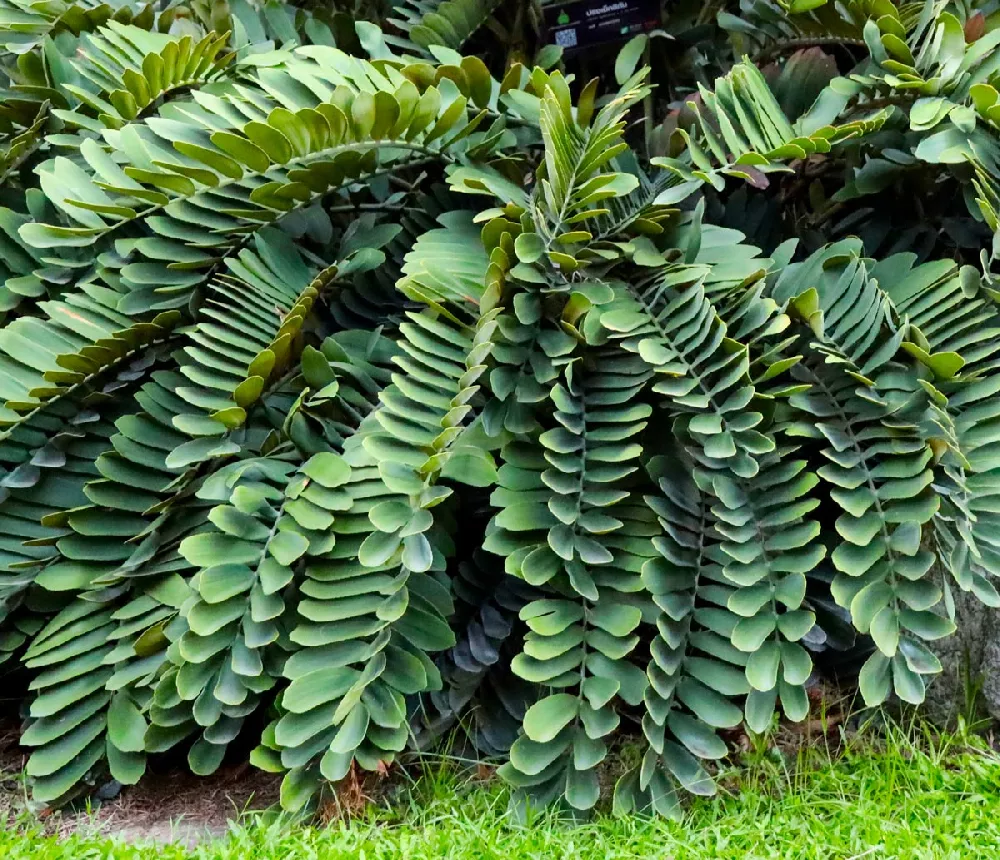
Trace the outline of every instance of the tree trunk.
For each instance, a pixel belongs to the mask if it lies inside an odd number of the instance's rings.
[[[983,708],[995,719],[1000,719],[1000,610],[986,608],[974,595],[955,589],[955,596],[957,632],[952,636],[931,644],[943,665],[943,671],[929,683],[924,711],[930,719],[944,725],[953,724],[958,716],[980,715]]]

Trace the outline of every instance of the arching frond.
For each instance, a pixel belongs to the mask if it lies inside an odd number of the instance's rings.
[[[180,90],[213,81],[233,58],[225,49],[228,34],[209,33],[198,41],[189,35],[176,37],[110,21],[107,26],[84,38],[79,51],[81,56],[74,61],[81,78],[80,85],[67,85],[66,89],[85,106],[84,110],[55,110],[54,114],[62,119],[71,127],[78,126],[101,132],[104,127],[117,128],[155,110],[163,99]]]
[[[227,254],[253,232],[308,202],[360,177],[447,158],[470,145],[469,137],[485,115],[481,112],[468,120],[469,98],[453,87],[417,86],[399,75],[394,82],[373,67],[330,48],[299,48],[283,67],[269,65],[257,71],[255,87],[226,97],[205,94],[198,105],[186,109],[183,121],[165,114],[123,128],[120,144],[129,147],[138,160],[122,167],[90,140],[79,148],[90,173],[60,157],[42,168],[42,188],[66,219],[66,225],[30,224],[20,230],[26,241],[38,247],[86,246],[140,220],[153,230],[150,242],[130,245],[131,257],[121,272],[122,284],[130,294],[119,304],[130,315],[186,304],[192,287],[202,282],[221,254]]]
[[[723,188],[725,175],[736,176],[756,186],[766,185],[763,174],[787,169],[785,162],[827,152],[837,143],[870,134],[881,127],[889,114],[883,110],[868,117],[837,125],[817,123],[808,113],[793,124],[787,119],[759,69],[746,60],[735,65],[726,76],[717,78],[713,91],[700,87],[700,100],[687,102],[697,118],[697,128],[677,130],[684,143],[683,158],[653,158],[652,163],[673,172],[692,188],[706,182],[718,190]],[[676,200],[680,191],[670,190]]]
[[[405,33],[408,40],[429,56],[431,46],[438,46],[458,50],[481,27],[500,4],[500,0],[403,0],[395,5],[394,14],[400,16],[388,20]]]

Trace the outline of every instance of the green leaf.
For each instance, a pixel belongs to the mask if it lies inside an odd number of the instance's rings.
[[[278,563],[284,566],[290,566],[305,553],[309,546],[308,540],[302,535],[297,532],[289,530],[279,530],[268,543],[268,551]]]
[[[751,617],[742,619],[736,624],[732,634],[732,644],[740,650],[751,654],[759,650],[766,639],[775,629],[778,619],[771,613],[764,613]]]
[[[221,505],[212,509],[209,513],[209,520],[225,533],[233,536],[255,541],[265,540],[269,534],[269,529],[253,517],[246,514],[229,505]]]
[[[913,671],[902,656],[897,655],[891,659],[893,686],[896,693],[902,700],[911,704],[918,705],[924,701],[925,691],[925,684],[921,675]]]
[[[145,773],[146,765],[146,757],[144,753],[126,752],[121,750],[112,744],[108,744],[106,750],[109,769],[113,778],[124,785],[136,785]]]
[[[549,767],[554,761],[565,753],[571,744],[572,732],[566,731],[561,738],[557,738],[547,742],[537,742],[531,739],[526,735],[522,735],[516,739],[510,750],[510,762],[522,774],[530,776],[541,773]]]
[[[256,544],[237,538],[215,532],[209,532],[185,538],[180,547],[181,553],[189,563],[198,567],[207,568],[227,563],[234,564],[252,565],[259,557],[260,549]]]
[[[777,688],[772,688],[765,691],[753,690],[747,697],[745,705],[745,718],[747,727],[754,733],[762,734],[769,730],[775,711],[775,706],[777,695]]]
[[[351,710],[338,730],[330,744],[330,748],[333,752],[348,753],[356,749],[364,739],[370,722],[368,710],[363,704],[358,703]]]
[[[231,598],[249,591],[255,580],[254,572],[247,565],[235,564],[222,564],[203,570],[200,576],[198,589],[202,599],[209,603],[221,603]]]
[[[880,652],[876,651],[868,659],[862,668],[859,677],[859,685],[862,696],[866,704],[871,707],[877,706],[887,699],[891,690],[890,659]]]
[[[947,618],[927,610],[918,611],[910,609],[904,609],[899,612],[899,623],[905,628],[923,639],[936,640],[952,634],[956,628],[955,623]]]
[[[726,745],[709,726],[694,718],[675,710],[667,718],[667,725],[679,741],[695,756],[705,759],[719,759],[724,757],[728,752]]]
[[[539,260],[542,256],[545,250],[545,246],[541,237],[535,233],[521,233],[515,241],[515,252],[518,258],[521,262],[530,264]]]
[[[622,86],[634,73],[641,57],[646,48],[650,38],[645,34],[641,34],[634,37],[622,47],[616,58],[614,69],[615,81]]]
[[[571,767],[567,772],[564,794],[569,805],[579,810],[587,810],[592,808],[599,798],[600,788],[598,777],[596,771],[592,769],[582,771]]]
[[[414,511],[409,503],[401,499],[393,499],[375,504],[368,513],[369,518],[374,526],[380,531],[391,534],[400,531],[409,521]]]
[[[497,482],[498,474],[496,464],[490,452],[466,446],[452,451],[441,471],[441,477],[470,486],[483,488],[492,486]]]
[[[188,764],[194,774],[205,776],[215,773],[221,764],[227,748],[225,744],[212,744],[203,737],[197,740],[189,750],[187,758]]]
[[[670,771],[682,786],[692,794],[704,796],[713,796],[716,792],[716,787],[711,778],[694,757],[681,746],[668,741],[664,744],[663,759]]]
[[[303,473],[323,486],[329,488],[339,487],[350,479],[351,471],[350,467],[341,456],[333,453],[323,452],[312,456],[302,468]]]
[[[524,731],[531,740],[541,743],[547,743],[553,740],[563,728],[576,718],[579,710],[579,699],[569,694],[561,693],[548,696],[531,706],[526,713],[523,722]]]
[[[424,534],[419,533],[403,538],[403,551],[401,557],[401,562],[408,570],[418,573],[429,570],[433,562],[433,552],[430,542]]]
[[[895,609],[891,606],[886,606],[879,610],[872,620],[870,630],[871,636],[879,650],[888,657],[893,657],[896,653],[900,635],[898,618]]]
[[[606,602],[599,602],[589,610],[588,619],[595,626],[608,632],[615,636],[626,636],[632,633],[641,621],[641,611],[636,607],[623,604],[617,604]]]
[[[755,690],[764,691],[773,689],[777,682],[780,659],[780,649],[778,643],[773,640],[767,640],[750,655],[746,667],[746,676],[749,683]]]
[[[319,788],[320,782],[320,775],[317,769],[299,767],[289,770],[282,782],[280,792],[280,802],[283,809],[294,812],[303,809]]]
[[[111,743],[121,751],[138,753],[143,752],[145,748],[144,741],[147,724],[138,706],[127,693],[123,691],[115,694],[112,698],[108,712],[108,736]]]

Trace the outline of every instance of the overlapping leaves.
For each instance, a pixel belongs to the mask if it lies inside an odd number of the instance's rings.
[[[235,30],[182,28],[165,12],[114,17],[103,7],[7,3],[22,19],[17,78],[26,111],[10,119],[6,166],[25,204],[0,212],[6,266],[0,335],[0,655],[28,669],[28,773],[37,799],[56,803],[109,777],[135,783],[149,754],[182,749],[195,773],[211,773],[264,712],[270,715],[251,760],[283,775],[282,805],[298,811],[357,769],[378,772],[460,724],[478,751],[501,757],[519,808],[545,801],[585,814],[600,798],[599,770],[626,715],[642,722],[642,762],[618,783],[615,807],[676,815],[684,792],[712,794],[712,763],[728,753],[721,730],[807,716],[812,647],[829,640],[823,623],[837,607],[876,647],[860,676],[865,699],[919,701],[939,664],[926,642],[950,633],[950,584],[997,603],[995,285],[987,253],[980,268],[894,256],[875,262],[855,238],[798,253],[792,242],[761,252],[737,230],[711,223],[730,175],[767,191],[771,174],[824,162],[842,142],[856,165],[905,110],[913,158],[965,167],[991,230],[997,208],[993,35],[958,44],[958,17],[929,3],[921,15],[880,2],[846,3],[835,33],[872,56],[798,117],[787,117],[762,72],[745,60],[700,93],[673,157],[646,165],[629,147],[629,111],[653,98],[645,69],[603,98],[596,80],[573,95],[570,74],[513,66],[497,82],[481,60],[453,53],[492,11],[493,3],[407,4],[402,14],[410,45],[359,25],[368,61],[332,46],[318,18],[278,10],[256,28],[248,3],[218,16]],[[744,27],[765,51],[796,33],[815,34],[841,6],[796,3],[783,23],[770,3],[752,3]],[[79,48],[71,63],[34,64],[49,32]],[[314,45],[273,49],[250,40],[298,41],[300,23]]]

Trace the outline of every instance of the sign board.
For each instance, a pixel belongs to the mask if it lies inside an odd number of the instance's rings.
[[[567,51],[608,42],[625,41],[640,33],[651,31],[660,25],[660,0],[570,0],[570,2],[555,2],[544,6],[544,19],[552,42]]]

